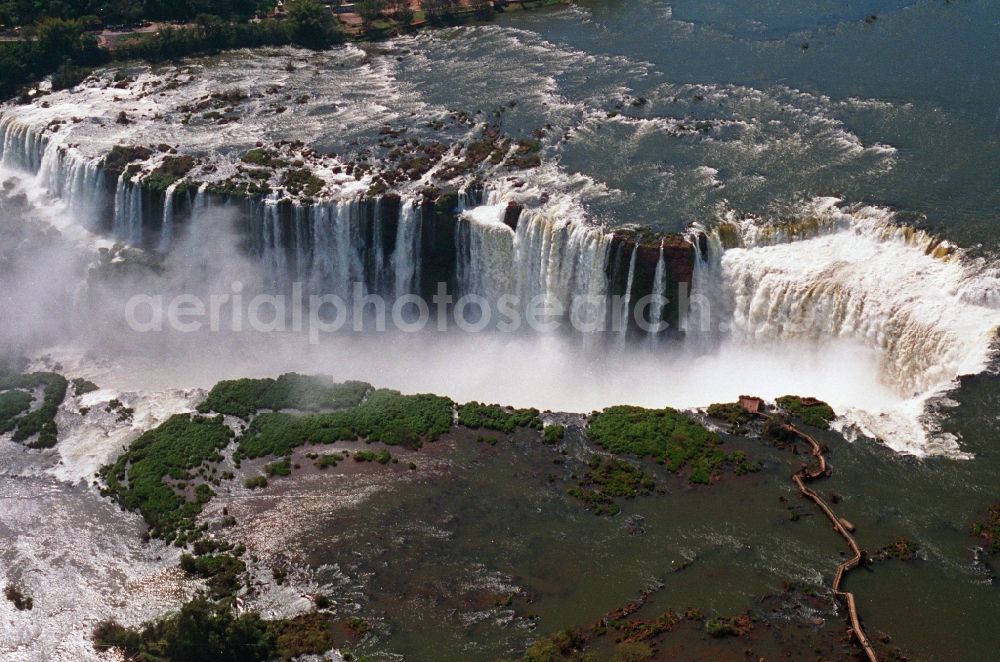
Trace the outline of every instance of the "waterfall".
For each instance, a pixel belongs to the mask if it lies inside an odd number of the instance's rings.
[[[631,315],[631,296],[634,279],[638,246],[637,245],[632,248],[622,306],[620,312],[620,323],[621,325],[619,333],[620,344],[624,345],[626,341]]]
[[[845,211],[823,199],[807,207],[809,233],[788,232],[789,223],[780,230],[765,231],[751,224],[722,224],[705,233],[694,227],[696,259],[686,331],[688,340],[697,346],[708,339],[745,346],[780,346],[794,341],[821,345],[840,340],[858,343],[879,353],[881,381],[906,398],[938,388],[960,374],[980,372],[988,362],[1000,319],[1000,311],[991,305],[1000,291],[1000,278],[990,270],[957,259],[954,247],[928,234],[894,224],[891,211],[869,207]]]
[[[119,178],[116,189],[112,232],[117,238],[137,246],[142,244],[143,236],[143,190],[137,178],[127,178],[124,172]]]
[[[661,240],[654,277],[649,319],[652,331],[648,334],[647,341],[650,348],[655,348],[659,343],[661,337],[664,311],[664,300],[666,296],[666,268],[663,249],[663,244]]]
[[[605,299],[612,293],[608,268],[614,234],[586,223],[586,214],[572,196],[548,196],[538,189],[503,181],[484,191],[478,184],[460,190],[457,201],[459,219],[453,227],[450,212],[435,209],[421,197],[406,197],[397,204],[393,200],[352,198],[320,201],[310,205],[274,198],[239,203],[221,197],[221,204],[242,209],[248,252],[259,261],[272,288],[286,292],[294,281],[303,282],[312,292],[336,294],[350,301],[354,283],[360,283],[362,293],[378,293],[394,299],[410,293],[431,293],[436,283],[424,282],[425,277],[457,284],[455,295],[476,294],[495,305],[505,295],[516,297],[522,315],[536,301],[558,302],[563,310],[562,318],[577,321],[586,329],[606,329],[612,312]],[[54,196],[95,219],[110,215],[109,231],[117,238],[133,245],[168,253],[182,230],[180,225],[189,219],[195,234],[204,223],[210,196],[203,184],[190,202],[176,194],[181,190],[172,184],[161,196],[142,184],[142,175],[118,175],[112,198],[107,194],[98,160],[85,158],[75,147],[62,145],[59,129],[37,128],[7,115],[0,116],[0,162],[36,173],[37,180]],[[640,277],[633,248],[626,291],[626,310],[639,290],[649,292],[647,271]],[[519,206],[516,223],[507,217],[509,203]],[[664,268],[659,268],[656,279],[664,282]]]
[[[387,237],[385,226],[386,220],[383,216],[383,209],[382,198],[378,197],[374,202],[374,217],[372,231],[372,291],[385,297],[388,293],[389,287],[386,281],[386,259],[384,243]]]
[[[2,155],[0,155],[0,164],[6,167],[20,169],[34,174],[39,171],[48,141],[43,128],[17,121],[16,116],[4,114],[0,121],[0,135],[2,135]]]
[[[397,298],[407,294],[416,293],[419,283],[419,254],[421,242],[420,233],[420,210],[415,201],[407,199],[403,202],[397,227],[397,234],[395,248],[391,258],[393,271],[394,293]]]
[[[174,228],[174,195],[179,182],[175,182],[166,189],[164,200],[161,236],[158,248],[159,252],[164,253],[168,251],[173,240]]]
[[[38,129],[32,125],[19,122],[11,115],[2,115],[0,119],[0,165],[34,174],[36,185],[54,198],[61,199],[89,228],[96,228],[100,212],[104,210],[105,197],[104,174],[95,162],[82,156],[75,147],[68,147],[62,144],[62,137],[58,134],[47,134],[45,129]]]
[[[718,341],[719,333],[727,331],[732,316],[730,292],[723,276],[722,258],[725,251],[718,228],[708,231],[699,224],[693,224],[688,233],[688,240],[694,248],[695,256],[693,273],[687,300],[680,299],[681,318],[680,322],[686,344],[697,351],[707,351]]]

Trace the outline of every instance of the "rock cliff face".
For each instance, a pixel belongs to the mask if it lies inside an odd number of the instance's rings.
[[[637,237],[619,232],[612,239],[611,257],[608,262],[608,273],[612,293],[628,297],[633,314],[636,304],[645,297],[658,294],[667,299],[667,303],[660,311],[659,320],[669,324],[667,335],[678,335],[681,314],[679,288],[689,291],[692,283],[696,253],[693,246],[686,237],[679,235],[646,236]],[[640,335],[637,329],[630,335]]]

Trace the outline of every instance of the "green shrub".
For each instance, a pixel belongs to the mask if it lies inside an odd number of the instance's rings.
[[[596,515],[614,515],[620,512],[620,507],[615,503],[614,498],[631,498],[652,493],[655,487],[655,480],[641,469],[629,463],[616,458],[604,458],[596,455],[591,458],[589,472],[585,474],[579,483],[579,487],[569,490],[570,495],[583,501]]]
[[[246,564],[241,559],[229,554],[211,554],[197,557],[189,554],[183,554],[180,560],[180,566],[183,571],[192,576],[204,579],[214,598],[219,599],[234,595],[239,589],[241,576],[246,570]]]
[[[237,615],[227,604],[216,604],[202,596],[187,603],[176,613],[140,629],[126,628],[112,621],[103,621],[93,630],[93,642],[97,650],[117,649],[128,659],[158,660],[164,662],[216,662],[220,660],[247,662],[263,662],[276,659],[289,660],[302,655],[321,655],[333,647],[332,630],[328,617],[320,614],[305,614],[292,619],[265,621],[256,613]]]
[[[474,429],[483,428],[508,433],[512,432],[519,427],[532,427],[538,429],[543,428],[538,409],[518,409],[506,408],[496,404],[489,405],[473,401],[462,405],[458,407],[458,424]]]
[[[269,477],[280,476],[289,476],[292,468],[289,459],[285,459],[280,461],[266,465],[264,468],[265,472]]]
[[[201,511],[203,504],[214,495],[208,485],[200,485],[195,489],[196,500],[190,500],[178,489],[166,481],[189,481],[194,479],[193,471],[209,461],[221,461],[220,451],[230,442],[232,432],[224,424],[221,416],[212,418],[183,414],[171,417],[159,426],[141,435],[113,464],[103,467],[99,473],[107,485],[104,494],[113,498],[126,509],[140,512],[151,530],[151,535],[170,541],[180,532],[193,529],[194,519]]]
[[[91,381],[81,378],[74,378],[71,382],[76,396],[80,396],[92,392],[99,390],[99,387]]]
[[[835,419],[836,415],[832,408],[824,402],[811,398],[805,398],[798,396],[783,396],[776,399],[777,404],[790,415],[800,419],[803,423],[819,429],[829,429],[829,423]]]
[[[390,452],[384,449],[378,452],[364,451],[356,451],[353,457],[355,461],[362,462],[377,462],[384,465],[389,463],[392,458]]]
[[[989,543],[988,551],[992,553],[1000,552],[1000,503],[989,506],[985,518],[973,524],[972,529],[973,535],[982,539]]]
[[[68,388],[68,381],[57,373],[39,372],[21,375],[15,374],[0,374],[0,433],[13,431],[12,440],[23,443],[34,437],[34,441],[27,444],[30,448],[50,448],[56,445],[58,438],[58,432],[55,420],[59,407],[64,399]],[[33,398],[31,392],[40,387],[43,389],[43,399],[41,405],[33,411],[28,411]],[[27,400],[29,406],[23,406]]]
[[[17,389],[0,392],[0,434],[8,432],[17,426],[16,420],[19,415],[29,410],[34,397],[30,392]]]
[[[325,469],[329,467],[336,467],[338,463],[344,459],[344,455],[340,453],[333,453],[331,454],[324,454],[317,457],[314,462],[314,467],[321,469]]]
[[[268,480],[266,476],[262,475],[248,478],[244,481],[244,486],[249,489],[255,489],[264,488],[268,486]]]
[[[581,655],[586,644],[586,639],[579,631],[566,629],[537,640],[530,645],[522,659],[526,662],[558,662],[562,660],[574,660],[581,659]]]
[[[705,629],[706,633],[713,637],[719,638],[729,636],[735,636],[739,635],[739,629],[734,625],[730,619],[716,617],[708,619],[705,623]]]
[[[433,441],[450,429],[452,424],[452,402],[446,398],[429,394],[415,395],[402,395],[397,391],[377,390],[363,403],[350,409],[331,413],[302,416],[283,413],[261,414],[252,421],[239,441],[237,457],[255,458],[270,455],[289,455],[294,448],[306,444],[330,444],[340,441],[366,440],[418,449],[424,441]]]
[[[296,409],[306,411],[334,410],[357,406],[372,389],[371,385],[362,382],[352,381],[336,384],[328,377],[302,375],[288,372],[275,379],[242,379],[223,381],[215,385],[205,400],[198,408],[201,413],[215,412],[235,416],[245,419],[262,410]]]
[[[693,482],[704,482],[727,457],[715,447],[720,443],[718,437],[692,418],[673,409],[647,409],[631,406],[618,406],[608,408],[591,416],[587,433],[598,445],[617,454],[629,454],[641,457],[648,456],[663,460],[671,471],[678,471],[690,465],[693,469],[689,479]]]
[[[559,442],[565,437],[565,426],[553,424],[545,427],[543,434],[543,443],[548,444],[554,444]]]
[[[738,403],[725,403],[721,404],[712,404],[707,409],[708,416],[721,420],[727,423],[728,431],[733,434],[746,434],[747,430],[747,425],[754,419],[754,415],[747,411],[743,406]]]

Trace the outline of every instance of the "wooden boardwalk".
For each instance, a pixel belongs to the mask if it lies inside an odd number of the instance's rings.
[[[810,435],[800,430],[792,424],[782,422],[783,428],[808,443],[811,448],[811,454],[819,461],[819,467],[811,471],[805,465],[791,477],[801,494],[816,504],[831,522],[834,528],[845,540],[854,556],[837,566],[832,586],[833,594],[845,603],[848,611],[851,628],[850,633],[858,642],[870,662],[878,662],[878,658],[865,633],[861,624],[854,595],[841,589],[844,575],[861,564],[864,554],[856,542],[849,529],[854,529],[845,520],[841,519],[817,493],[807,487],[806,483],[829,476],[832,472],[827,463],[821,445]],[[777,420],[772,415],[757,411],[751,411],[762,419]]]

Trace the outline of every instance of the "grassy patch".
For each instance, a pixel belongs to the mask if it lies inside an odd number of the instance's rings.
[[[242,379],[223,381],[215,385],[198,409],[203,413],[214,412],[236,416],[245,419],[262,410],[295,409],[305,411],[317,411],[331,409],[341,409],[358,405],[372,389],[370,385],[362,382],[352,381],[336,384],[328,377],[303,375],[289,373],[280,376],[276,379]]]
[[[474,429],[487,429],[510,433],[519,427],[530,427],[541,430],[542,426],[538,409],[514,409],[492,404],[485,404],[473,401],[462,405],[458,407],[458,424]]]
[[[806,424],[819,429],[828,429],[830,422],[836,418],[836,414],[831,407],[824,402],[811,398],[796,396],[783,396],[776,399],[777,405],[790,415],[799,419]]]
[[[220,452],[230,441],[233,432],[224,425],[221,416],[211,418],[184,414],[173,416],[159,426],[141,435],[117,461],[102,468],[99,473],[107,485],[103,495],[113,498],[126,509],[140,512],[150,527],[150,535],[171,541],[180,533],[194,529],[194,518],[201,512],[202,506],[211,496],[211,489],[206,486],[198,486],[192,499],[178,484],[171,484],[168,480],[183,482],[194,480],[193,470],[208,462],[219,462],[222,458]]]
[[[274,455],[279,456],[289,455],[293,448],[306,444],[330,444],[339,441],[364,440],[414,448],[418,448],[424,441],[433,441],[452,427],[452,402],[447,398],[427,394],[415,395],[403,395],[393,390],[377,390],[363,403],[350,409],[331,413],[302,416],[283,413],[262,414],[254,419],[239,441],[238,456],[252,458]]]

